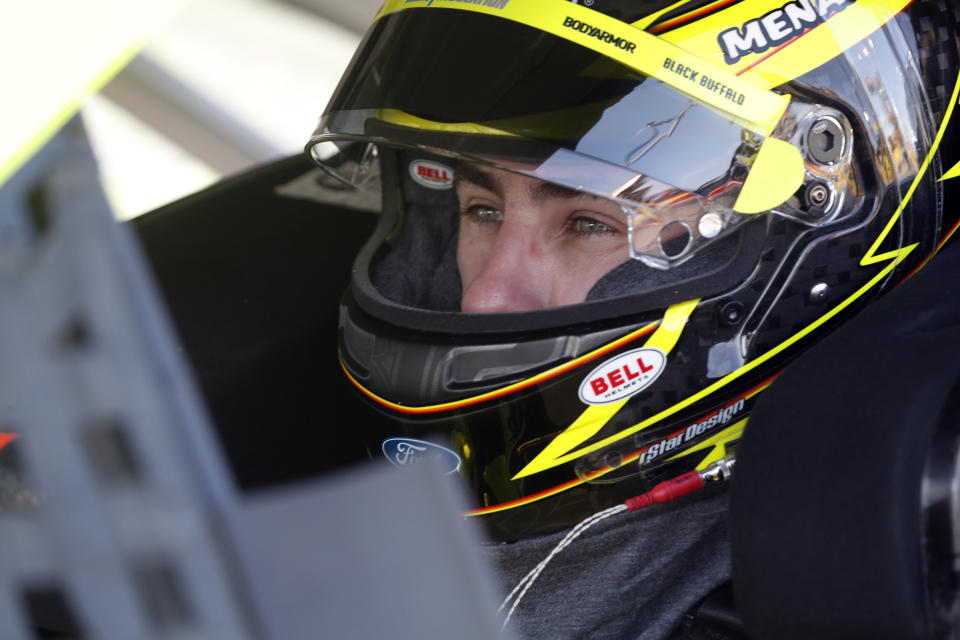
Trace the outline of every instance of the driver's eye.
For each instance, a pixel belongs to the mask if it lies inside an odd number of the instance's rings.
[[[574,228],[577,233],[588,234],[607,233],[616,231],[614,228],[604,223],[592,218],[581,217],[574,220]]]
[[[469,207],[465,213],[472,216],[477,222],[485,223],[488,222],[503,222],[503,213],[498,209],[492,207],[481,205],[475,205],[470,207]]]

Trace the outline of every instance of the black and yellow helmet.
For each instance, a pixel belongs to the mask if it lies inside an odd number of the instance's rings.
[[[958,16],[955,5],[929,0],[587,0],[388,0],[373,23],[307,146],[318,162],[347,183],[380,179],[384,208],[378,227],[357,258],[351,286],[341,304],[340,356],[343,370],[371,407],[365,421],[370,453],[401,465],[436,456],[474,488],[476,517],[499,539],[510,540],[566,527],[657,482],[732,454],[756,399],[794,355],[922,266],[954,232],[960,210],[950,203],[957,160]],[[524,206],[528,222],[542,203],[559,203],[555,226],[507,246],[505,232]],[[496,277],[507,273],[523,295],[501,289]],[[504,262],[486,272],[494,253]],[[329,142],[340,149],[329,161]]]

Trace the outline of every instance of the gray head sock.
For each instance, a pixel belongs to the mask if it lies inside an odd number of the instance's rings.
[[[717,241],[705,248],[693,258],[670,269],[663,270],[649,267],[638,260],[630,259],[616,267],[598,281],[588,293],[586,300],[592,301],[633,294],[678,284],[691,279],[703,277],[726,267],[735,257],[740,245],[739,234],[732,234]]]
[[[400,203],[399,216],[403,217],[399,233],[383,256],[372,264],[371,280],[380,293],[390,300],[407,306],[436,311],[456,311],[460,309],[461,285],[456,259],[457,239],[459,227],[459,207],[454,189],[432,189],[419,185],[412,180],[407,169],[418,156],[402,152],[399,163],[404,205]]]

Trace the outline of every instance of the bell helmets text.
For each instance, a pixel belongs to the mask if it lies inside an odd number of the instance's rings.
[[[665,368],[666,356],[659,348],[645,347],[619,355],[596,368],[582,381],[579,391],[579,399],[586,404],[597,405],[608,404],[622,400],[635,394],[649,386],[658,378]]]
[[[440,190],[444,190],[452,188],[454,181],[454,173],[453,169],[442,164],[425,160],[415,160],[409,166],[409,172],[412,179],[419,184],[430,189]]]

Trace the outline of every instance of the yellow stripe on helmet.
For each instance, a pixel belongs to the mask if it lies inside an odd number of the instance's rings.
[[[398,109],[380,109],[377,114],[378,119],[392,124],[415,129],[450,133],[513,137],[513,133],[492,127],[470,122],[450,123],[423,119]]]

